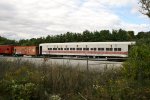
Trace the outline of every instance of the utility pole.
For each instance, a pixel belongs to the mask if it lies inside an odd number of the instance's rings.
[[[88,60],[89,60],[87,55],[87,71],[89,71]]]

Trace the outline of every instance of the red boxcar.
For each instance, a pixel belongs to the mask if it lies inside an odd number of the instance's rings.
[[[15,46],[14,49],[14,54],[19,55],[26,55],[33,56],[37,56],[39,51],[37,46]]]
[[[12,55],[13,54],[14,46],[4,45],[0,45],[0,55]]]

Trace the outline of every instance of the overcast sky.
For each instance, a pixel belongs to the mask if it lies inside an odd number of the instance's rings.
[[[24,39],[35,38],[43,36],[45,37],[48,35],[52,35],[64,33],[68,31],[71,32],[81,32],[87,29],[88,30],[93,31],[98,30],[103,30],[110,29],[108,30],[117,29],[132,30],[136,32],[136,33],[140,31],[150,31],[150,19],[140,13],[139,10],[138,0],[0,0],[0,35],[11,39]]]

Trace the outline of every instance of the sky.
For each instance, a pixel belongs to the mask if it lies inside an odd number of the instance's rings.
[[[135,31],[135,35],[136,34],[141,31],[150,31],[150,19],[146,16],[143,15],[139,12],[140,8],[139,1],[137,0],[0,0],[0,36],[6,37],[6,38],[18,40],[21,39],[26,39],[42,37],[46,37],[47,35],[51,35],[62,34],[68,32],[78,32],[80,33],[86,30],[92,31],[109,30],[115,29],[116,30],[121,28],[122,29],[129,31]]]

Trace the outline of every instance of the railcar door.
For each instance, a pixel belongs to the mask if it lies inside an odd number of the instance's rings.
[[[128,52],[130,50],[131,46],[132,45],[128,45]]]
[[[128,55],[130,51],[130,49],[131,49],[133,45],[128,45]]]
[[[40,55],[42,55],[42,46],[40,46]]]

